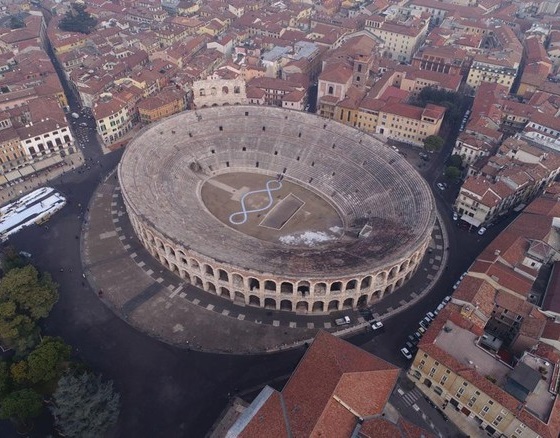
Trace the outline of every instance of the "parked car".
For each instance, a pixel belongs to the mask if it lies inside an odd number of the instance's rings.
[[[407,339],[408,339],[408,341],[412,343],[414,345],[416,345],[419,341],[420,340],[413,335],[409,335]]]
[[[427,329],[427,327],[421,326],[418,328],[418,332],[422,335],[424,335],[426,333]]]
[[[335,320],[335,324],[339,326],[343,325],[350,324],[350,319],[348,316],[344,316],[344,317],[336,319]]]
[[[71,115],[74,119],[79,119],[80,117],[80,115],[78,113],[72,112]]]
[[[431,312],[427,312],[426,317],[430,319],[430,321],[434,319],[435,317],[435,315]]]
[[[374,321],[371,322],[371,326],[374,331],[378,331],[383,329],[384,326],[382,322],[374,320]]]
[[[444,308],[446,303],[443,303],[443,302],[439,304],[436,309],[437,311],[438,312],[439,312]]]
[[[445,186],[441,183],[437,183],[438,190],[439,189],[443,191],[445,190]]]
[[[457,212],[453,212],[453,220],[456,221],[458,220],[458,216]]]
[[[447,304],[448,303],[451,301],[451,296],[447,296],[443,299],[443,303]]]
[[[421,320],[419,324],[420,324],[420,328],[422,328],[427,329],[431,323],[431,320],[426,317],[425,318]],[[424,333],[419,329],[418,331],[422,334]]]
[[[412,359],[412,355],[410,351],[405,347],[403,347],[400,351],[407,360],[411,360]]]
[[[478,231],[479,236],[480,235],[482,235],[486,232],[486,228],[484,227],[480,227]]]

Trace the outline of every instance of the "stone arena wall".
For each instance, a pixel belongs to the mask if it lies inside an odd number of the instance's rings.
[[[194,286],[239,304],[279,310],[320,313],[352,308],[381,299],[402,285],[415,273],[429,245],[435,218],[435,205],[430,188],[406,160],[378,139],[349,127],[308,114],[282,109],[239,105],[187,112],[171,117],[142,130],[129,145],[119,166],[119,178],[126,209],[138,238],[148,251],[167,268]],[[204,206],[199,192],[205,181],[218,175],[238,171],[282,177],[320,195],[337,209],[344,223],[344,236],[337,241],[315,248],[287,247],[251,237],[217,221]],[[364,224],[370,225],[370,233],[357,235]]]

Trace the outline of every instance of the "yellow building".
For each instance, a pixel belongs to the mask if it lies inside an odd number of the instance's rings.
[[[19,136],[15,129],[11,126],[0,129],[0,165],[1,167],[0,174],[6,173],[22,165],[26,160],[25,152],[21,145]]]
[[[495,339],[476,327],[468,330],[471,325],[461,315],[457,305],[449,304],[450,309],[442,311],[424,336],[408,373],[417,384],[418,388],[449,416],[450,420],[461,426],[463,432],[472,436],[484,435],[517,438],[557,438],[560,427],[557,395],[548,393],[547,386],[553,377],[554,364],[531,353],[525,353],[515,365],[503,362],[492,350]],[[550,368],[544,373],[543,368]]]
[[[138,105],[138,110],[141,123],[148,124],[185,110],[187,102],[185,91],[173,88],[162,91],[156,95],[143,100]]]

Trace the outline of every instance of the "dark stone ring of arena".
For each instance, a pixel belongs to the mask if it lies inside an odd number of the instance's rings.
[[[192,285],[236,303],[272,309],[313,313],[325,313],[376,301],[398,288],[415,273],[428,246],[436,215],[432,193],[425,181],[404,158],[384,143],[383,139],[314,115],[280,108],[249,106],[225,106],[181,113],[146,128],[129,144],[119,165],[118,174],[126,209],[138,238],[151,254],[167,268]]]

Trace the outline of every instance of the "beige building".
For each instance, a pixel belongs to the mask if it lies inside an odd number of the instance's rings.
[[[408,374],[418,382],[418,387],[437,405],[465,417],[465,423],[470,430],[475,430],[477,426],[491,436],[505,436],[515,438],[556,438],[560,430],[558,399],[556,393],[549,393],[548,388],[555,373],[555,364],[542,357],[526,352],[515,367],[505,363],[496,355],[488,351],[488,344],[494,341],[475,328],[460,316],[456,306],[451,304],[452,312],[445,310],[438,317],[422,341]]]
[[[242,104],[247,104],[246,85],[244,79],[221,79],[217,77],[212,77],[205,80],[194,81],[192,86],[193,94],[193,100],[195,108],[199,108],[215,106]]]
[[[383,21],[380,16],[366,20],[365,28],[383,41],[385,46],[385,53],[392,59],[403,62],[410,62],[413,55],[423,42],[428,31],[429,19],[412,18],[403,22],[397,22]]]

